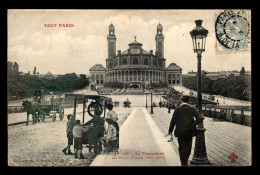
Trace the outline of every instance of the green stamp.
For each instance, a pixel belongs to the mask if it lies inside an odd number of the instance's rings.
[[[225,11],[216,16],[215,28],[215,32],[217,41],[217,52],[225,52],[244,51],[248,51],[250,46],[249,47],[250,41],[250,26],[248,21],[249,17],[249,11],[241,10],[239,10],[236,12],[232,10],[225,10]]]

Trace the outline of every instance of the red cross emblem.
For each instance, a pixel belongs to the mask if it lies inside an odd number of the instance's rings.
[[[238,157],[233,151],[230,156],[227,157],[230,159],[231,159],[231,163],[235,163],[237,161],[235,160],[239,158]]]

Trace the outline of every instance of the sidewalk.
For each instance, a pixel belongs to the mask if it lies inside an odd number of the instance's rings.
[[[171,147],[170,143],[166,142],[166,139],[145,108],[141,107],[139,108],[135,108],[124,123],[120,128],[120,145],[119,154],[115,155],[114,154],[98,155],[95,159],[90,166],[180,166],[180,162],[179,157],[172,147]]]

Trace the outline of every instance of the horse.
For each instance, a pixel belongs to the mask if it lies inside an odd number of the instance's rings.
[[[24,109],[27,113],[27,124],[25,125],[28,125],[29,117],[30,114],[32,114],[33,124],[36,124],[38,119],[38,122],[40,122],[39,117],[39,112],[37,108],[38,104],[37,106],[37,103],[26,100],[24,101],[23,101],[22,105],[24,108]]]

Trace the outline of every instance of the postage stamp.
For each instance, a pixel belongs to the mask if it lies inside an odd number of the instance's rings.
[[[227,53],[232,52],[230,53],[248,51],[250,50],[250,36],[251,32],[250,23],[250,10],[224,10],[224,11],[218,14],[216,14],[215,29],[216,39],[217,44],[216,45],[216,49],[217,53]]]

